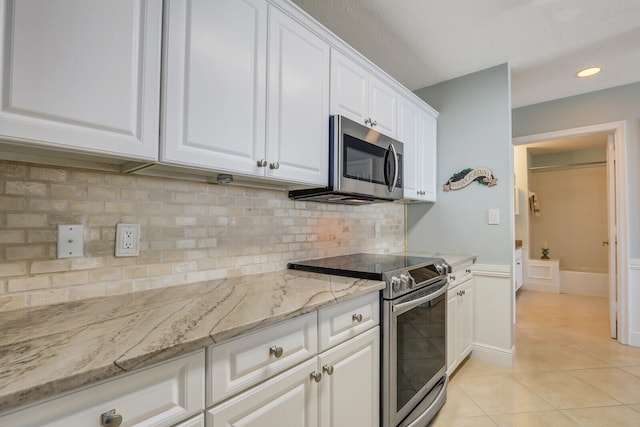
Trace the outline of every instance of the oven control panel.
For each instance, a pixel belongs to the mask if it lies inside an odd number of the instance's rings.
[[[399,296],[415,289],[418,289],[446,277],[450,269],[444,260],[439,260],[430,264],[418,267],[405,269],[394,272],[391,277],[387,276],[389,291],[390,296],[386,298]]]

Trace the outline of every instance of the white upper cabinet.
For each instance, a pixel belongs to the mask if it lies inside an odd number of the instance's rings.
[[[404,196],[405,200],[436,202],[436,161],[436,135],[437,125],[435,113],[429,111],[424,107],[404,97],[400,97],[398,105],[398,138],[404,145],[403,165],[404,169]]]
[[[0,95],[2,99],[0,110],[0,137],[27,146],[86,152],[122,158],[157,160],[162,8],[162,0],[144,0],[92,1],[80,0],[54,1],[26,0],[0,0],[0,30],[3,65],[0,69]]]
[[[371,74],[355,62],[334,49],[331,50],[331,114],[339,114],[372,128],[391,137],[396,137],[396,114],[398,99],[398,93],[391,87]]]
[[[328,134],[329,46],[304,27],[263,0],[193,0],[189,1],[169,1],[165,33],[166,45],[162,149],[160,159],[162,163],[290,181],[326,185],[328,169]]]
[[[167,14],[165,29],[164,97],[162,143],[160,160],[165,163],[231,172],[261,174],[265,170],[256,163],[265,158],[267,29],[267,3],[263,0],[197,0],[183,1],[171,0],[167,2]]]
[[[326,186],[328,182],[329,136],[329,75],[330,53],[329,45],[309,30],[274,7],[271,7],[269,20],[269,63],[267,157],[266,176],[285,180]]]

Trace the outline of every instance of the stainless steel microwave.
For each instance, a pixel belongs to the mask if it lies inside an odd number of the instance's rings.
[[[329,181],[326,187],[289,191],[289,197],[296,200],[303,200],[356,205],[391,201],[403,198],[403,144],[370,128],[338,115],[330,116],[329,173]]]

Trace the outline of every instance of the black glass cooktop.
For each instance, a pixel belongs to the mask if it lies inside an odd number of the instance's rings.
[[[383,273],[388,273],[405,268],[428,264],[438,259],[433,258],[414,256],[360,253],[349,255],[293,262],[288,264],[288,268],[292,269],[318,273],[331,274],[366,279],[379,280],[383,280]]]

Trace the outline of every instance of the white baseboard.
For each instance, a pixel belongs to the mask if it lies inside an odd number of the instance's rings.
[[[471,357],[501,366],[508,367],[513,367],[513,359],[515,352],[515,346],[509,349],[500,348],[474,342]]]

